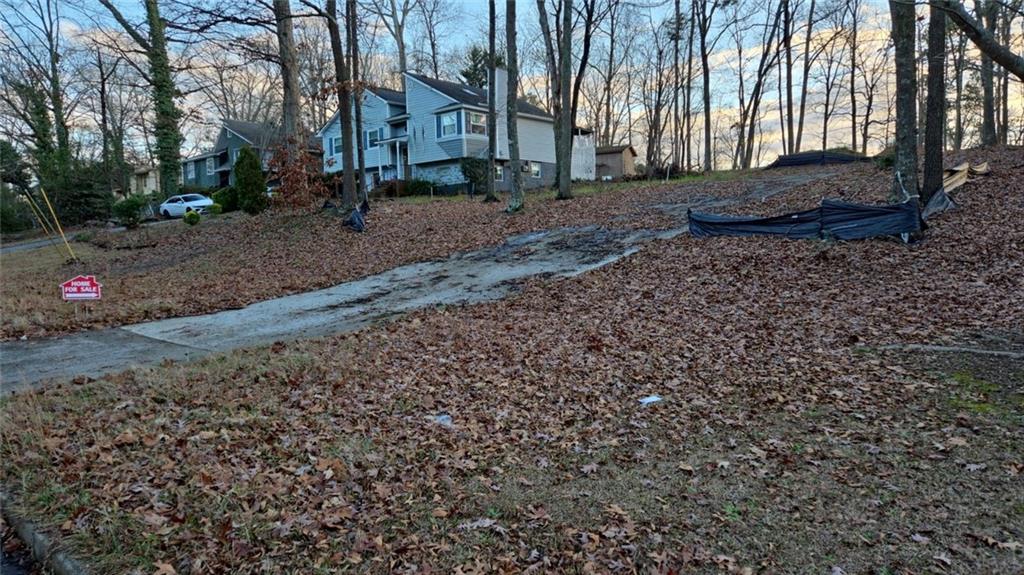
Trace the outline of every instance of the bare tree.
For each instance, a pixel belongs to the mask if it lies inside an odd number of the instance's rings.
[[[485,202],[498,202],[495,190],[495,164],[497,144],[497,135],[496,130],[497,124],[495,78],[496,54],[496,11],[495,0],[488,0],[489,12],[487,71],[487,96],[488,106],[487,127],[488,149],[488,163]]]
[[[179,125],[181,115],[175,103],[177,92],[172,74],[167,47],[166,23],[160,13],[158,0],[144,0],[148,33],[148,37],[139,32],[136,26],[126,19],[120,11],[108,0],[99,0],[126,32],[146,54],[149,64],[148,79],[152,87],[155,113],[155,132],[160,170],[160,185],[165,196],[173,195],[178,190],[178,180],[181,173],[180,158],[180,148],[183,140]]]
[[[729,4],[731,0],[714,0],[708,1],[694,0],[692,11],[696,23],[703,77],[704,131],[705,152],[703,170],[711,172],[714,168],[712,154],[712,122],[710,69],[710,56],[726,28],[720,28],[719,32],[713,35],[712,31],[716,13],[720,8]]]
[[[4,23],[3,40],[9,46],[5,51],[5,57],[15,59],[21,66],[21,82],[34,84],[38,82],[48,101],[56,143],[55,153],[51,160],[57,176],[62,178],[68,175],[72,156],[68,124],[69,117],[74,108],[66,103],[66,72],[63,62],[68,57],[60,29],[60,3],[55,0],[35,0],[13,3],[6,0],[0,7],[0,22]],[[5,84],[14,81],[9,68]]]
[[[362,107],[364,82],[361,75],[361,58],[358,28],[357,5],[356,0],[347,0],[345,18],[348,43],[349,72],[354,85],[352,92],[356,140],[355,144],[357,165],[356,190],[363,202],[368,202],[368,193],[365,178],[365,151],[364,147]],[[408,155],[406,155],[402,178],[408,178]]]
[[[507,95],[506,105],[507,133],[509,141],[509,149],[511,188],[511,193],[507,210],[510,214],[519,211],[524,207],[524,198],[518,132],[518,95],[517,91],[518,79],[518,57],[516,21],[516,0],[506,0],[506,63],[508,70]]]
[[[981,51],[1020,79],[1024,81],[1024,57],[1013,53],[1009,47],[1002,45],[988,29],[988,28],[973,18],[964,7],[962,3],[956,0],[934,0],[942,3],[945,9],[949,11],[949,17],[971,40]]]
[[[859,67],[858,59],[859,39],[859,28],[861,21],[861,0],[850,0],[846,5],[849,16],[847,23],[849,27],[847,39],[849,48],[848,52],[850,60],[848,77],[849,85],[848,94],[850,107],[851,137],[851,149],[856,150],[858,139],[858,127],[857,122],[858,118],[857,99],[857,74]]]
[[[446,33],[451,32],[454,23],[458,21],[460,14],[458,6],[446,0],[419,0],[417,5],[418,9],[416,22],[420,31],[419,38],[426,43],[426,50],[418,50],[423,54],[419,59],[424,62],[431,75],[436,78],[442,78],[442,39]]]
[[[283,93],[282,104],[282,126],[288,161],[296,159],[300,142],[303,138],[301,120],[301,102],[298,59],[294,35],[294,24],[289,0],[273,0],[273,12],[278,42],[279,64],[281,69]]]
[[[559,86],[562,111],[559,130],[561,137],[557,143],[558,188],[557,199],[571,199],[571,165],[573,125],[572,100],[570,96],[570,79],[572,59],[572,22],[573,0],[562,0],[562,21],[559,39]]]
[[[912,0],[889,0],[892,30],[892,37],[895,48],[896,81],[897,95],[895,153],[893,191],[897,197],[903,197],[904,193],[914,196],[918,195],[917,174],[918,169],[917,148],[917,133],[916,102],[917,86],[915,56],[915,12]]]
[[[398,71],[401,78],[401,84],[404,90],[405,81],[404,75],[408,70],[408,63],[405,34],[409,17],[418,6],[420,0],[366,0],[360,4],[364,9],[377,16],[382,24],[395,42],[398,56]]]
[[[246,61],[236,55],[211,45],[203,48],[195,59],[192,73],[198,79],[198,90],[207,100],[219,117],[265,123],[278,123],[280,119],[281,93],[280,75],[276,64],[262,59]]]
[[[944,134],[946,125],[945,117],[946,95],[945,68],[946,15],[940,6],[932,5],[929,9],[928,40],[927,91],[927,107],[926,111],[924,165],[922,193],[922,202],[926,203],[934,192],[942,186]]]

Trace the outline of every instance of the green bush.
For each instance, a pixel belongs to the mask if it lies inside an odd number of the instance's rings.
[[[249,214],[257,214],[269,207],[269,199],[266,193],[266,182],[258,155],[251,147],[245,146],[240,151],[234,167],[235,183],[238,199],[238,207]]]
[[[193,226],[199,223],[201,218],[199,213],[195,211],[189,211],[184,214],[183,220],[187,225]]]
[[[464,176],[472,185],[475,193],[483,194],[486,193],[489,164],[488,160],[477,158],[463,158],[460,163],[461,170]]]
[[[433,182],[420,179],[413,179],[406,182],[403,192],[403,195],[407,196],[430,195],[431,192],[434,186]]]
[[[239,209],[238,197],[238,193],[235,187],[231,186],[227,186],[213,193],[211,197],[215,203],[220,205],[224,212],[231,212]]]
[[[120,222],[124,226],[129,229],[137,228],[140,224],[141,220],[141,211],[148,203],[146,196],[139,194],[134,194],[123,199],[115,203],[112,208],[113,214]]]
[[[223,208],[221,204],[215,202],[208,207],[207,211],[212,215],[218,215],[223,213]]]
[[[33,216],[28,203],[12,190],[5,188],[0,188],[0,232],[5,233],[12,233],[26,230],[33,227]]]

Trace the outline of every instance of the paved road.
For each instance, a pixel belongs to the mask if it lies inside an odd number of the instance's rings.
[[[57,245],[54,240],[44,238],[42,239],[27,241],[11,244],[5,244],[0,247],[0,253],[5,254],[36,249],[42,247],[52,244]]]

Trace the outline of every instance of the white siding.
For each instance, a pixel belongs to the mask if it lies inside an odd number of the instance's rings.
[[[462,153],[453,156],[446,152],[438,143],[436,138],[435,117],[434,110],[456,102],[427,86],[410,76],[406,76],[406,98],[407,112],[411,115],[407,122],[409,137],[408,144],[410,164],[416,164],[440,161],[461,157],[465,152],[465,146],[461,145]]]
[[[519,134],[520,155],[522,160],[554,163],[556,159],[553,126],[552,121],[543,121],[530,118],[519,117],[517,124]]]

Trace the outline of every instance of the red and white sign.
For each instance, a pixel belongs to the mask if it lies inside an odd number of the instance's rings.
[[[60,284],[63,299],[66,301],[97,300],[101,299],[101,291],[102,285],[96,281],[94,276],[86,276],[80,275],[76,277]]]

